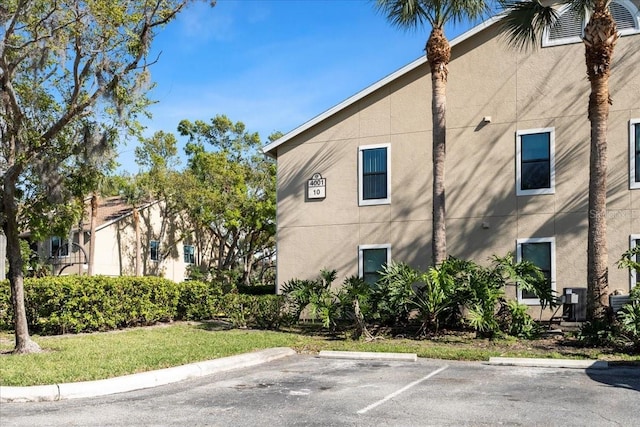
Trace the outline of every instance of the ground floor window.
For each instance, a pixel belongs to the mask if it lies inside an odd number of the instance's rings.
[[[381,276],[381,272],[384,265],[390,262],[391,258],[391,246],[388,244],[384,244],[380,245],[359,245],[359,276],[367,283],[371,285],[375,284]]]
[[[546,278],[552,290],[556,291],[555,270],[555,238],[527,238],[527,239],[517,239],[517,261],[528,261],[539,267]],[[518,300],[522,303],[530,305],[539,305],[540,302],[534,294],[518,289]]]
[[[632,269],[631,272],[631,276],[630,287],[632,288],[636,286],[640,285],[640,275],[637,271]],[[640,234],[635,234],[630,236],[630,249],[637,248],[635,247],[640,247]],[[640,264],[640,254],[636,254],[634,261]]]

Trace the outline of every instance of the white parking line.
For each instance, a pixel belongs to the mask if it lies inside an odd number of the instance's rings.
[[[438,374],[448,368],[448,365],[446,365],[432,372],[424,377],[411,383],[400,389],[395,392],[388,395],[382,399],[362,409],[357,412],[359,414],[363,414],[374,408],[399,395],[407,390],[428,379]]]

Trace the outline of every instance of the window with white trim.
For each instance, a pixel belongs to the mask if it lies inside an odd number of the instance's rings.
[[[62,257],[69,257],[69,245],[68,240],[61,238],[57,236],[53,236],[50,240],[51,245],[50,246],[50,251],[51,257],[59,258]]]
[[[516,258],[518,262],[526,260],[537,266],[542,272],[547,279],[552,291],[556,291],[555,264],[555,238],[535,238],[517,239],[517,245]],[[518,301],[524,304],[531,305],[539,305],[540,301],[535,295],[518,288],[517,293]]]
[[[630,288],[634,288],[636,286],[640,286],[640,275],[637,270],[631,269],[630,274]],[[640,234],[635,234],[630,236],[630,250],[640,246]],[[640,254],[636,254],[634,261],[637,263],[640,263]]]
[[[635,119],[630,121],[629,130],[629,135],[630,145],[629,149],[630,157],[630,189],[640,189],[640,119]]]
[[[359,146],[358,158],[359,206],[389,204],[391,200],[390,194],[391,190],[390,184],[391,180],[390,166],[391,162],[391,149],[390,144],[382,144],[378,145]]]
[[[160,242],[155,240],[151,240],[149,246],[150,261],[160,261]]]
[[[555,132],[554,128],[544,128],[540,129],[535,129],[518,131],[516,135],[516,195],[520,196],[529,195],[552,194],[555,192],[555,155],[554,151],[555,141]]]
[[[560,45],[574,43],[580,43],[583,35],[583,30],[590,17],[588,13],[583,20],[577,12],[567,5],[560,8],[557,12],[559,16],[556,24],[553,28],[546,30],[543,35],[542,44],[543,47]],[[618,31],[622,36],[633,34],[640,33],[640,11],[636,5],[629,0],[615,0],[610,3],[609,7],[612,15],[616,23]]]
[[[184,261],[184,263],[189,264],[194,264],[195,262],[195,253],[194,246],[192,245],[183,245]]]
[[[373,244],[367,245],[359,245],[358,249],[359,249],[358,265],[359,275],[366,283],[373,285],[380,279],[383,266],[391,262],[391,244],[381,244],[379,245]]]

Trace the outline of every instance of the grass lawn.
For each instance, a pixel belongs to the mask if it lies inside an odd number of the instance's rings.
[[[228,356],[271,347],[290,347],[301,353],[315,353],[321,350],[339,350],[416,353],[419,357],[460,360],[486,360],[493,356],[574,358],[589,358],[609,360],[629,360],[640,362],[640,357],[609,353],[601,349],[578,348],[559,344],[556,340],[480,340],[465,336],[446,336],[432,340],[421,340],[385,338],[370,342],[349,340],[345,337],[328,337],[321,334],[246,330],[221,328],[217,323],[176,323],[165,325],[102,333],[58,336],[32,337],[45,350],[38,354],[17,356],[8,354],[13,347],[13,335],[0,332],[0,386],[27,386],[93,380],[146,371]]]

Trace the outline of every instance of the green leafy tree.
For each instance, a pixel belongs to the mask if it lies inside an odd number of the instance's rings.
[[[29,0],[5,0],[0,6],[0,136],[2,186],[1,198],[2,212],[0,220],[7,242],[10,280],[15,319],[16,354],[38,351],[39,347],[29,336],[24,301],[22,262],[20,255],[19,234],[26,229],[36,232],[44,226],[53,231],[50,218],[65,219],[59,227],[68,229],[69,221],[79,219],[82,210],[76,201],[72,216],[65,202],[93,190],[84,186],[81,163],[86,150],[93,157],[104,157],[114,139],[105,136],[122,129],[133,132],[139,129],[135,122],[137,115],[145,110],[149,100],[143,95],[149,87],[148,65],[156,59],[148,59],[149,48],[157,31],[174,18],[189,0],[151,0],[147,1],[115,0]],[[54,213],[63,208],[62,214]]]
[[[137,192],[144,197],[139,201],[158,203],[161,220],[159,228],[151,227],[151,223],[147,224],[147,232],[151,233],[148,237],[163,243],[159,246],[164,249],[160,254],[161,259],[171,256],[177,256],[175,249],[177,244],[187,238],[190,233],[185,229],[184,220],[180,214],[182,194],[185,190],[178,168],[181,162],[178,156],[177,141],[173,134],[159,131],[149,138],[142,138],[139,145],[135,150],[135,160],[141,169],[135,180]]]
[[[414,29],[427,24],[432,28],[425,48],[427,60],[431,70],[432,92],[432,150],[433,174],[432,257],[433,266],[442,263],[447,257],[446,241],[445,170],[446,135],[446,88],[451,49],[444,32],[445,24],[476,19],[488,13],[489,9],[488,2],[484,0],[447,0],[443,1],[429,0],[376,0],[376,8],[394,25],[404,29]]]
[[[188,217],[187,222],[194,227],[199,253],[209,253],[210,264],[207,268],[219,276],[249,285],[255,265],[269,265],[275,256],[275,164],[258,150],[263,145],[258,134],[247,132],[243,122],[233,122],[224,115],[218,115],[209,122],[183,120],[178,127],[180,134],[189,138],[185,150],[188,157],[187,166],[182,176],[184,190],[181,196],[183,207]]]
[[[582,17],[590,11],[590,18],[584,29],[585,62],[591,89],[587,111],[588,118],[591,124],[591,134],[589,176],[588,227],[587,254],[587,316],[589,320],[601,319],[605,317],[609,291],[608,280],[608,252],[606,223],[607,173],[607,137],[608,119],[611,100],[609,88],[609,81],[614,50],[618,37],[617,25],[609,9],[609,0],[561,0],[557,2],[541,2],[537,0],[503,0],[506,11],[504,21],[504,29],[512,46],[522,49],[534,47],[540,42],[544,29],[554,28],[558,20],[557,7],[567,5]]]

